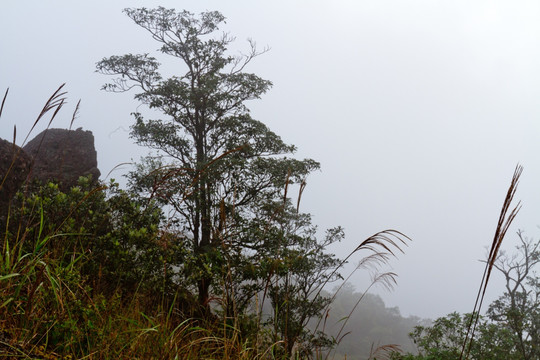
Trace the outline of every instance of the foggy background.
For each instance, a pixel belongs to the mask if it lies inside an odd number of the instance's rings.
[[[540,3],[536,1],[344,1],[168,1],[31,1],[3,0],[0,9],[0,92],[10,89],[0,124],[0,137],[12,141],[14,124],[17,128],[17,145],[21,144],[47,98],[65,81],[69,102],[51,127],[68,128],[76,102],[82,98],[80,112],[73,126],[93,131],[102,178],[114,178],[123,183],[122,175],[131,168],[125,164],[108,175],[117,165],[138,160],[148,149],[135,147],[127,135],[133,120],[129,113],[142,110],[133,98],[134,93],[114,94],[99,90],[110,79],[94,72],[96,62],[111,55],[151,52],[163,65],[163,75],[184,73],[182,65],[155,52],[160,45],[120,11],[126,7],[172,7],[191,11],[220,10],[228,19],[223,29],[237,37],[231,51],[248,50],[247,38],[253,38],[261,49],[268,45],[271,50],[253,61],[247,70],[273,82],[275,87],[260,100],[248,103],[254,118],[265,123],[287,142],[297,145],[299,158],[309,157],[321,162],[322,171],[312,174],[302,198],[301,210],[312,213],[321,230],[338,225],[344,226],[347,240],[331,250],[343,257],[371,234],[389,228],[400,230],[414,240],[392,265],[400,283],[393,293],[375,289],[389,306],[399,306],[402,314],[435,318],[454,311],[471,312],[481,276],[487,246],[491,243],[500,211],[515,166],[519,162],[525,167],[516,197],[524,204],[502,247],[511,250],[517,242],[515,231],[522,228],[527,236],[538,238],[540,219]],[[489,287],[485,307],[503,292],[501,279],[496,277]],[[354,276],[355,285],[359,291],[367,284],[365,272]],[[36,135],[46,126],[44,121],[29,138]]]

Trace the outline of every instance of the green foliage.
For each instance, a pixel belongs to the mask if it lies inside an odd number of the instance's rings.
[[[264,248],[259,251],[258,255],[267,270],[262,279],[266,279],[265,290],[268,294],[273,311],[266,323],[272,327],[272,338],[281,345],[274,347],[274,354],[289,356],[293,353],[293,349],[302,356],[307,357],[316,350],[320,351],[334,345],[333,341],[321,331],[307,327],[309,320],[321,317],[327,306],[331,302],[331,298],[322,292],[324,286],[342,277],[334,271],[340,267],[340,261],[333,255],[325,253],[325,249],[330,245],[341,240],[344,236],[342,229],[338,227],[327,231],[326,236],[322,242],[316,239],[316,228],[311,223],[310,215],[300,214],[289,205],[284,208],[280,214],[266,221],[267,227],[273,227],[278,234],[272,238],[273,242],[265,244]]]
[[[111,293],[120,286],[126,292],[132,293],[142,284],[149,289],[163,289],[165,271],[169,268],[173,258],[178,257],[178,252],[173,244],[169,246],[169,241],[159,228],[162,213],[156,206],[118,188],[118,184],[111,181],[108,187],[92,188],[89,179],[81,178],[78,186],[71,188],[67,193],[61,192],[56,184],[50,183],[35,187],[35,191],[29,194],[19,194],[20,208],[12,213],[11,219],[18,226],[13,228],[24,241],[26,252],[35,245],[46,246],[47,250],[53,252],[52,256],[66,263],[70,263],[76,255],[83,255],[85,261],[82,267],[83,275],[92,277],[93,287]]]
[[[118,185],[112,182],[109,187],[91,188],[88,179],[81,178],[79,185],[64,193],[54,183],[34,184],[27,195],[21,194],[12,207],[9,230],[3,234],[0,258],[0,319],[0,334],[7,340],[0,344],[0,353],[21,354],[51,358],[70,355],[79,358],[99,351],[97,358],[119,357],[128,359],[134,345],[137,353],[159,358],[166,356],[155,349],[171,351],[170,336],[174,335],[179,321],[177,312],[186,306],[181,289],[173,285],[171,265],[180,254],[170,232],[159,229],[162,212],[151,203],[145,202],[133,195],[118,189]],[[148,329],[156,329],[157,335],[149,338],[147,333]],[[150,345],[142,347],[139,341],[144,341]],[[147,309],[149,316],[142,313],[141,308]]]
[[[431,359],[450,360],[459,359],[469,324],[471,321],[471,314],[461,315],[457,313],[452,313],[444,317],[435,320],[431,326],[417,326],[411,334],[411,338],[418,347],[419,355],[408,355],[393,354],[393,359],[414,359],[433,360]],[[486,318],[480,316],[476,331],[471,344],[467,344],[470,348],[469,359],[483,360],[492,359],[522,359],[522,357],[513,345],[513,334],[506,329],[489,322]]]

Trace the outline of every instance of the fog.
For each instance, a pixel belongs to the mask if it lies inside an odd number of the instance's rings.
[[[300,1],[292,2],[216,1],[27,1],[3,0],[0,15],[0,91],[10,90],[0,122],[0,138],[12,140],[15,125],[20,146],[46,100],[59,85],[66,82],[69,103],[52,126],[68,128],[78,99],[82,104],[74,126],[93,131],[102,178],[122,179],[130,164],[148,151],[133,144],[129,137],[130,113],[141,109],[131,94],[111,94],[99,89],[109,78],[95,73],[95,63],[106,56],[149,52],[160,58],[166,75],[182,72],[181,64],[154,52],[160,46],[121,11],[126,7],[174,7],[196,12],[219,9],[228,19],[223,29],[236,37],[232,52],[248,49],[247,37],[255,40],[261,50],[267,45],[271,50],[252,61],[247,70],[273,82],[275,86],[262,99],[248,103],[254,118],[264,122],[287,142],[297,145],[299,158],[308,157],[320,161],[323,169],[310,177],[302,199],[302,210],[312,213],[321,230],[338,225],[344,226],[347,240],[331,250],[344,257],[364,239],[378,231],[391,228],[407,234],[414,241],[392,263],[391,270],[399,274],[399,284],[393,292],[375,289],[389,306],[399,306],[402,313],[434,318],[454,311],[471,312],[481,278],[486,248],[492,240],[499,214],[516,163],[523,164],[524,170],[516,197],[524,204],[502,247],[511,250],[516,243],[515,231],[522,228],[527,236],[539,238],[540,210],[540,65],[540,3],[533,1],[348,1]],[[486,304],[503,292],[501,279],[495,278],[488,288]],[[360,273],[352,278],[358,288],[366,287],[365,274]],[[36,135],[46,125],[42,124],[32,134]]]

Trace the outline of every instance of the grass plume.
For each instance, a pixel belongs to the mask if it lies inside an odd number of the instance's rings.
[[[523,168],[519,163],[515,169],[511,182],[502,206],[496,229],[484,270],[482,278],[477,295],[471,318],[468,326],[466,335],[463,344],[460,359],[467,359],[470,352],[472,342],[478,321],[482,305],[493,267],[496,260],[502,243],[509,227],[521,208],[521,201],[508,213],[514,198]]]

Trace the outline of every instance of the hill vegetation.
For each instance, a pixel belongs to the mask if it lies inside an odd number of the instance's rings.
[[[321,233],[299,206],[308,175],[320,167],[314,159],[295,159],[296,146],[287,144],[266,125],[252,118],[245,102],[260,98],[273,84],[246,71],[252,61],[267,50],[259,51],[252,40],[246,53],[231,56],[227,50],[233,38],[218,29],[225,19],[219,12],[206,12],[197,16],[184,10],[126,9],[124,13],[161,45],[160,54],[177,60],[179,73],[165,79],[159,71],[159,61],[149,54],[112,56],[97,62],[97,71],[113,78],[103,89],[113,92],[135,91],[135,99],[163,116],[154,120],[135,112],[131,135],[134,141],[155,151],[140,161],[129,174],[126,190],[113,180],[106,183],[84,176],[66,188],[58,181],[25,180],[15,195],[12,188],[2,201],[0,232],[0,355],[25,359],[424,359],[539,359],[540,286],[533,268],[540,262],[539,243],[518,234],[520,242],[515,256],[498,252],[502,241],[519,208],[509,211],[522,168],[518,166],[505,200],[473,313],[468,315],[452,314],[429,323],[415,317],[403,318],[397,308],[387,308],[378,296],[354,290],[341,273],[349,260],[357,262],[356,270],[373,272],[372,284],[392,289],[398,276],[384,268],[403,249],[410,239],[397,230],[384,230],[355,245],[343,260],[328,252],[329,246],[344,239],[344,230],[338,226]],[[506,276],[506,292],[480,317],[483,295],[493,269]],[[49,126],[66,103],[62,85],[46,103],[36,123],[48,120]],[[5,190],[22,154],[15,149],[16,130],[10,160],[0,175],[0,191]],[[7,98],[7,91],[0,108],[0,117]]]
[[[244,102],[261,97],[272,84],[243,70],[260,53],[252,41],[248,53],[236,57],[227,54],[227,47],[232,40],[227,34],[215,35],[224,18],[219,12],[204,12],[198,17],[186,11],[126,9],[126,14],[162,45],[161,52],[177,59],[186,72],[164,80],[158,71],[159,62],[148,54],[112,56],[97,63],[98,72],[119,77],[103,87],[112,92],[139,89],[134,98],[163,114],[163,119],[149,120],[137,112],[131,134],[135,141],[158,152],[142,160],[128,176],[128,189],[123,189],[113,180],[106,184],[81,176],[77,185],[66,188],[53,179],[52,183],[26,180],[15,197],[7,201],[0,260],[0,352],[9,356],[56,358],[263,359],[313,358],[323,356],[340,341],[320,327],[307,324],[328,314],[333,298],[323,290],[330,284],[342,280],[340,270],[353,254],[364,260],[367,267],[377,271],[409,241],[406,236],[395,230],[382,231],[359,243],[345,260],[327,252],[328,245],[343,240],[344,232],[339,226],[320,234],[308,215],[298,210],[307,175],[320,166],[314,159],[294,159],[295,146],[286,144],[264,124],[252,118]],[[65,104],[65,95],[61,86],[48,100],[35,124],[50,115],[49,126]],[[379,272],[372,282],[389,287],[395,285],[395,273]],[[2,186],[9,179],[20,152],[14,150],[11,163],[2,174]]]

